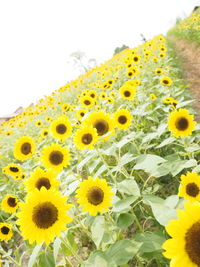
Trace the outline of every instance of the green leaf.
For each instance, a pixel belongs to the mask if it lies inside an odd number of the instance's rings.
[[[113,206],[113,207],[112,211],[115,212],[120,212],[130,210],[131,206],[130,205],[139,197],[135,196],[130,196],[132,197],[128,197],[124,199],[117,201]]]
[[[94,178],[99,176],[100,175],[105,171],[107,170],[107,166],[106,165],[102,165],[94,175]]]
[[[53,254],[49,252],[45,252],[47,253],[42,253],[39,257],[39,266],[42,267],[48,267],[46,266],[51,267],[55,267],[55,263]]]
[[[139,243],[134,241],[123,239],[125,240],[122,240],[118,241],[110,246],[106,251],[106,255],[107,255],[109,259],[111,259],[115,262],[117,266],[124,264],[126,264],[129,260],[133,258],[138,251],[142,243]]]
[[[138,242],[142,242],[143,243],[141,247],[140,248],[140,252],[144,253],[148,252],[152,252],[157,250],[161,250],[161,247],[163,243],[165,240],[165,238],[155,233],[145,232],[147,233],[142,233],[138,234],[135,236],[135,240]]]
[[[59,237],[57,237],[54,242],[53,245],[53,252],[55,263],[56,261],[60,247],[61,243],[61,241]]]
[[[98,251],[98,250],[96,251],[91,253],[89,257],[81,266],[82,267],[117,267],[115,263],[110,259],[108,257],[105,253],[106,252]]]
[[[35,248],[34,248],[29,260],[28,265],[28,267],[32,267],[36,260],[39,252],[42,247],[42,244],[38,245],[36,245]]]
[[[130,179],[126,179],[119,183],[118,182],[117,190],[122,193],[127,193],[125,194],[136,196],[140,196],[140,190],[135,180],[134,179],[134,178]]]
[[[105,220],[104,216],[96,216],[92,224],[91,228],[92,238],[97,248],[98,249],[103,237],[105,229]]]
[[[161,148],[174,142],[175,140],[175,138],[174,137],[170,137],[168,138],[167,138],[159,144],[156,148]]]
[[[119,215],[117,222],[117,226],[123,230],[130,226],[132,224],[133,224],[135,217],[133,214],[127,213],[123,213]]]

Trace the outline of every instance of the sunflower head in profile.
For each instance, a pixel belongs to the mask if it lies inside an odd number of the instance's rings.
[[[160,83],[165,86],[171,86],[173,82],[173,81],[170,77],[164,76],[166,77],[162,77],[160,80]]]
[[[57,189],[59,185],[59,181],[57,180],[56,179],[57,174],[55,172],[49,171],[44,171],[44,170],[40,168],[36,168],[31,174],[30,176],[24,183],[28,192],[32,192],[35,189],[42,190],[40,189],[44,186],[47,190],[52,189]]]
[[[0,241],[6,241],[10,240],[13,234],[12,227],[10,224],[6,223],[0,223]]]
[[[178,195],[181,197],[183,197],[188,200],[192,202],[196,201],[200,201],[200,176],[196,174],[198,173],[193,172],[193,173],[188,172],[187,175],[182,175],[181,178],[181,182]]]
[[[104,111],[100,111],[98,112],[94,112],[90,114],[87,118],[87,119],[84,120],[83,125],[91,126],[95,128],[97,130],[97,134],[100,138],[101,137],[109,132],[111,133],[109,134],[114,134],[114,122],[112,118],[111,118],[109,114],[102,112]],[[101,140],[107,140],[111,137],[110,136],[106,136],[106,137]]]
[[[48,168],[59,172],[60,171],[69,164],[70,154],[68,148],[60,146],[59,144],[52,144],[52,145],[44,147],[43,151],[42,152],[41,159],[44,166],[48,169]]]
[[[89,149],[93,149],[93,144],[97,142],[98,140],[98,136],[97,131],[94,127],[86,125],[77,130],[74,136],[74,143],[79,150],[80,148],[80,150],[88,148]]]
[[[151,100],[155,100],[157,97],[155,94],[151,93],[149,96]]]
[[[16,142],[14,146],[14,157],[19,160],[24,161],[30,158],[31,158],[32,154],[33,153],[35,149],[35,145],[33,139],[31,137],[27,136],[21,136]]]
[[[22,168],[17,164],[10,164],[6,166],[2,169],[2,172],[7,175],[12,176],[14,179],[19,180],[22,174]]]
[[[166,225],[166,230],[171,237],[171,238],[166,241],[161,247],[166,250],[163,254],[165,257],[171,259],[170,266],[179,267],[177,266],[186,267],[190,266],[192,267],[196,267],[200,266],[200,245],[199,247],[200,239],[200,206],[199,202],[193,203],[189,202],[184,204],[185,208],[184,210],[178,210],[178,220],[171,220],[167,226]]]
[[[112,205],[111,203],[113,192],[111,192],[111,188],[107,183],[105,179],[101,179],[97,178],[93,179],[94,178],[90,177],[87,179],[80,183],[79,189],[76,190],[77,196],[77,202],[83,207],[83,211],[85,212],[89,212],[90,214],[95,216],[98,212],[102,213],[104,211],[108,211],[108,208]]]
[[[1,202],[1,206],[2,210],[8,213],[14,213],[17,209],[19,205],[17,197],[16,197],[13,195],[9,194],[7,195],[3,198]]]
[[[72,127],[70,122],[69,121],[68,117],[64,116],[61,117],[53,121],[50,126],[50,130],[53,136],[53,137],[58,138],[58,139],[63,140],[67,138],[71,135],[72,131]]]
[[[178,109],[180,110],[176,110],[171,113],[168,120],[168,129],[172,132],[175,137],[180,137],[178,136],[184,137],[192,134],[192,132],[195,128],[196,123],[193,116],[189,114],[188,110],[184,109]]]
[[[61,196],[59,191],[48,190],[43,186],[40,191],[36,189],[28,194],[25,203],[21,203],[20,208],[22,209],[17,214],[18,219],[17,223],[20,227],[21,233],[25,240],[29,240],[30,244],[36,241],[37,244],[44,242],[48,245],[55,237],[59,236],[61,232],[66,230],[66,223],[71,222],[71,218],[67,215],[67,210],[71,208],[71,205],[66,203],[67,199],[66,197]]]
[[[128,110],[124,109],[120,109],[115,112],[113,117],[115,122],[116,127],[120,129],[127,129],[131,124],[132,120],[132,116]]]

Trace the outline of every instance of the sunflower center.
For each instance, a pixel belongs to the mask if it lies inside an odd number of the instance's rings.
[[[21,153],[25,155],[29,155],[27,154],[31,153],[31,144],[27,142],[26,142],[22,144],[21,149]]]
[[[127,98],[128,97],[131,95],[130,91],[125,91],[124,94]]]
[[[101,136],[107,133],[109,129],[109,125],[108,124],[105,120],[101,119],[99,120],[98,120],[94,123],[93,127],[97,129],[97,132],[99,136]]]
[[[93,138],[92,135],[93,134],[88,133],[86,135],[85,133],[82,137],[82,142],[87,145],[91,143]]]
[[[121,124],[125,124],[127,121],[127,117],[123,115],[121,115],[120,117],[119,115],[118,122]]]
[[[83,117],[85,114],[82,112],[79,114]]]
[[[200,266],[200,223],[199,221],[195,223],[194,223],[188,231],[186,232],[185,237],[186,244],[185,245],[185,249],[188,255],[192,262],[196,264],[198,266]]]
[[[42,178],[39,178],[35,184],[35,186],[39,191],[43,185],[47,190],[50,189],[51,185],[49,179],[44,177],[40,177]]]
[[[19,169],[16,167],[10,167],[10,171],[15,172],[19,172]]]
[[[186,192],[189,196],[196,197],[199,193],[199,187],[194,183],[190,183],[188,184],[187,184],[186,188]]]
[[[49,156],[49,158],[50,162],[54,165],[58,165],[62,163],[63,159],[63,154],[59,151],[52,151]]]
[[[56,132],[60,134],[64,134],[66,132],[67,128],[65,124],[58,124],[56,127]]]
[[[181,131],[183,131],[187,129],[189,124],[187,119],[185,117],[181,117],[177,119],[175,123],[176,128]]]
[[[17,205],[16,198],[10,197],[9,197],[7,201],[8,205],[11,207],[15,207]]]
[[[169,85],[169,81],[167,80],[163,80],[163,83],[167,85],[168,83]]]
[[[8,227],[4,226],[1,228],[1,233],[5,235],[7,235],[9,233],[10,229]]]
[[[87,198],[88,202],[96,206],[97,205],[98,205],[103,202],[104,197],[104,193],[102,189],[96,186],[91,187],[88,191],[87,196]]]
[[[50,202],[43,202],[34,207],[32,215],[32,219],[38,228],[46,229],[52,226],[58,219],[58,209]]]
[[[84,103],[86,105],[90,105],[92,103],[88,100],[85,100]]]

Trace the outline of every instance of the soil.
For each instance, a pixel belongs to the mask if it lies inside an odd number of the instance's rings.
[[[194,100],[193,107],[196,112],[195,116],[195,120],[199,122],[200,122],[200,48],[197,44],[184,40],[175,38],[175,37],[169,39],[173,42],[173,43],[175,47],[175,51],[178,57],[180,58],[182,66],[184,78],[189,86],[189,89]]]

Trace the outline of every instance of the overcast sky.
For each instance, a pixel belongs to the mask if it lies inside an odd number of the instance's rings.
[[[12,113],[20,106],[25,107],[62,86],[68,81],[77,77],[80,72],[69,63],[69,58],[70,54],[78,50],[84,52],[88,58],[95,58],[99,64],[111,58],[116,47],[126,44],[130,47],[134,47],[141,43],[140,32],[149,39],[158,34],[165,34],[167,30],[174,25],[177,17],[189,16],[195,5],[200,5],[200,1],[191,0],[100,0],[32,0],[0,0],[0,117]]]

